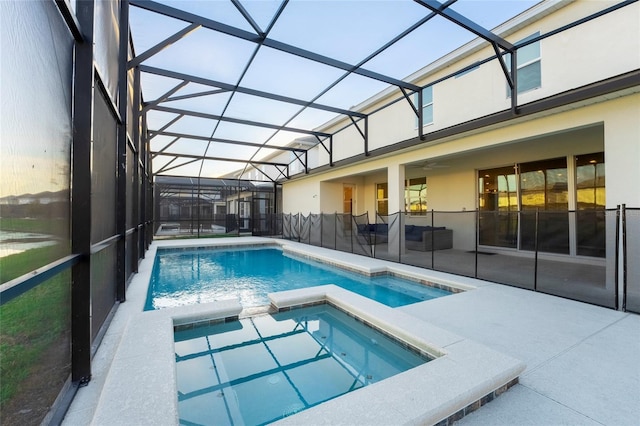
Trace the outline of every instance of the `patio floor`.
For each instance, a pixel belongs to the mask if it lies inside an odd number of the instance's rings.
[[[557,425],[637,425],[640,414],[640,316],[595,306],[508,286],[368,258],[287,241],[278,241],[310,254],[364,266],[380,262],[397,270],[422,272],[434,281],[459,283],[466,286],[476,286],[474,290],[398,308],[404,312],[524,362],[528,366],[520,377],[520,383],[493,401],[459,421],[459,425]],[[65,418],[64,425],[101,424],[95,413],[101,404],[100,395],[129,317],[140,311],[147,290],[141,276],[150,273],[152,250],[140,266],[140,272],[131,283],[127,295],[128,301],[120,306],[93,361],[93,378],[89,385],[80,389]],[[226,239],[198,240],[199,245],[212,244],[263,243],[271,241],[264,238],[244,237]],[[194,244],[192,239],[171,242],[185,245]],[[131,419],[121,418],[119,424],[133,424]]]
[[[608,278],[605,259],[597,258],[540,255],[537,261],[537,284],[534,279],[536,264],[533,253],[527,252],[483,252],[480,248],[477,258],[477,277],[483,280],[504,283],[533,291],[535,284],[540,292],[567,297],[602,306],[615,308],[614,272],[610,270]],[[434,264],[436,270],[471,277],[475,276],[476,258],[475,252],[456,249],[448,249],[422,252],[406,249],[400,255],[402,263],[432,269]],[[398,253],[390,253],[387,244],[380,244],[375,247],[375,257],[392,261],[398,258]],[[343,247],[344,251],[349,251],[349,247]]]

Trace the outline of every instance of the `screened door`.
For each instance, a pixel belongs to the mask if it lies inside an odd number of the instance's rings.
[[[273,215],[272,204],[271,200],[267,198],[253,198],[252,219],[252,234],[257,236],[268,235],[273,235],[274,233],[272,229],[271,219]]]

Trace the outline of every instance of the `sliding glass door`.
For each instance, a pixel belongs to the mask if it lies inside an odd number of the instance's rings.
[[[479,219],[480,223],[479,232],[479,244],[502,247],[517,248],[518,222],[518,199],[515,166],[506,167],[479,171]]]
[[[529,251],[536,249],[536,233],[539,252],[605,257],[605,181],[604,152],[585,155],[564,157],[478,171],[479,245],[511,248]]]
[[[538,250],[546,252],[569,254],[569,230],[567,162],[566,157],[548,160],[521,164],[519,176],[520,184],[521,219],[520,230],[520,250],[534,250],[536,242],[536,230],[538,235]],[[536,229],[536,211],[539,212]]]

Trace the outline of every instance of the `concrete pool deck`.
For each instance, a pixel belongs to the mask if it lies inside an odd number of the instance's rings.
[[[179,240],[154,242],[129,286],[126,303],[120,305],[94,358],[92,381],[78,392],[64,420],[65,425],[106,424],[150,424],[150,418],[119,416],[112,410],[126,407],[134,400],[136,375],[149,375],[155,378],[160,391],[173,394],[173,382],[167,381],[166,371],[173,371],[172,354],[160,354],[152,359],[141,357],[133,348],[132,341],[153,340],[158,336],[142,333],[137,335],[125,332],[131,321],[138,325],[145,321],[154,322],[164,315],[159,311],[141,314],[155,250],[161,246],[183,247],[208,245],[267,244],[279,243],[290,249],[320,257],[333,263],[345,262],[365,269],[387,267],[393,271],[426,275],[430,280],[474,290],[394,309],[402,314],[482,345],[526,364],[526,370],[520,374],[520,382],[498,398],[460,420],[460,425],[491,424],[580,424],[633,425],[640,416],[640,316],[611,310],[516,288],[451,275],[286,241],[249,237],[223,239]],[[380,412],[379,425],[390,413],[380,403],[369,411]],[[131,378],[125,383],[117,383],[113,378],[123,374]],[[165,417],[163,424],[175,424],[176,418]],[[316,422],[306,418],[305,424],[326,422],[319,417]],[[120,384],[120,392],[104,392]],[[165,407],[158,404],[157,409],[160,418]],[[343,411],[344,423],[348,423],[347,413]],[[420,388],[413,388],[413,392],[420,393]],[[111,418],[104,417],[111,411]]]

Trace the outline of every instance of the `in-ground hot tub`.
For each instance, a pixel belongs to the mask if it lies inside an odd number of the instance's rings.
[[[336,308],[325,303],[318,305],[210,325],[179,327],[175,334],[178,409],[181,424],[218,425],[257,425],[271,423],[339,396],[378,382],[434,359],[415,348],[410,348]]]

